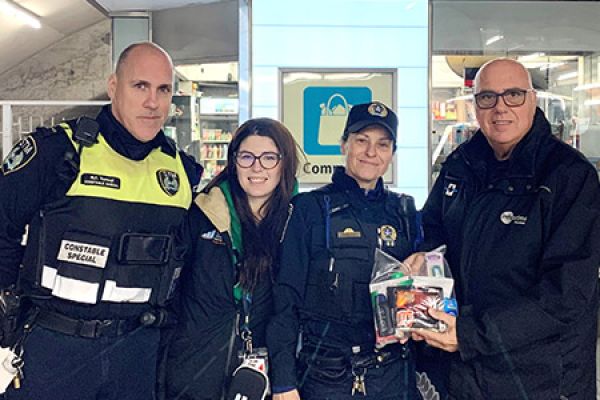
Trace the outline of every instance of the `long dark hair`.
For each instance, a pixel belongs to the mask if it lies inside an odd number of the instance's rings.
[[[228,149],[226,168],[210,182],[205,190],[207,191],[225,181],[229,183],[234,205],[241,223],[244,254],[239,273],[239,282],[245,290],[253,290],[261,278],[267,274],[272,280],[272,265],[276,262],[279,241],[287,216],[288,205],[293,194],[299,162],[297,146],[289,130],[281,122],[268,118],[257,118],[246,121],[235,131]],[[282,166],[280,182],[258,212],[264,217],[258,221],[250,207],[247,195],[240,185],[237,176],[237,167],[234,154],[238,151],[242,142],[251,135],[255,135],[270,138],[275,144],[282,157],[280,162]]]

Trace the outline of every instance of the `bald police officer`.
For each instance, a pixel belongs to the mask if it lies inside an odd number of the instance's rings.
[[[145,42],[131,45],[121,53],[115,72],[108,79],[108,93],[112,102],[103,108],[95,120],[85,118],[61,124],[53,129],[40,128],[17,143],[3,164],[0,176],[0,287],[21,293],[22,307],[28,308],[17,328],[15,339],[5,337],[3,346],[11,346],[22,362],[17,375],[21,382],[8,388],[8,398],[33,400],[52,399],[75,400],[147,400],[153,398],[159,340],[159,324],[165,314],[161,311],[173,295],[185,246],[176,240],[176,228],[192,201],[192,187],[199,179],[200,169],[192,159],[181,153],[161,129],[167,117],[172,98],[173,66],[169,55],[155,44]],[[29,226],[26,246],[20,244],[25,226]]]

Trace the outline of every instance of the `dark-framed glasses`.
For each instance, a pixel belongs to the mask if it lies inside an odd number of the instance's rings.
[[[276,167],[282,158],[282,155],[274,152],[266,152],[262,153],[258,156],[250,152],[246,151],[242,151],[236,152],[234,154],[237,165],[242,168],[251,168],[257,160],[258,160],[261,167],[265,169],[272,169]]]
[[[527,92],[534,92],[534,89],[527,89],[511,88],[513,89],[508,89],[501,93],[490,91],[483,91],[474,95],[476,105],[481,109],[489,109],[494,108],[497,104],[499,96],[502,98],[507,107],[520,107],[525,103]]]

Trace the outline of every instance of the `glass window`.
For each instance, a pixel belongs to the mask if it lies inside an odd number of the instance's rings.
[[[454,148],[472,136],[478,127],[475,118],[471,84],[479,67],[488,60],[499,57],[515,58],[527,67],[532,76],[533,85],[537,92],[538,103],[550,122],[555,136],[581,151],[600,169],[600,30],[597,23],[600,18],[600,6],[594,1],[456,1],[438,0],[432,2],[433,29],[431,110],[432,114],[432,125],[431,147],[433,180],[437,176],[442,162]]]

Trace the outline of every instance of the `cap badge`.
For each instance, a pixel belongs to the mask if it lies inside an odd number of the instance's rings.
[[[369,114],[383,118],[387,117],[388,113],[388,111],[386,107],[382,104],[377,102],[373,102],[375,103],[370,104],[368,108],[368,110]]]

